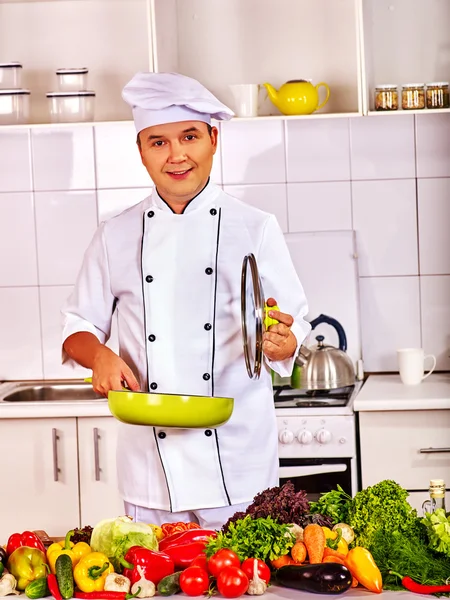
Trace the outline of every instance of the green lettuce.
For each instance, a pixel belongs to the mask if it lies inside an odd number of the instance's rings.
[[[450,515],[448,518],[444,509],[438,509],[434,512],[425,514],[427,515],[420,521],[426,526],[429,543],[429,547],[437,552],[442,553],[450,557]]]
[[[137,522],[133,522],[130,517],[125,516],[114,519],[108,519],[100,521],[94,528],[92,534],[90,543],[92,550],[104,553],[110,559],[116,571],[121,569],[120,561],[132,546],[139,546],[158,551],[158,541],[152,528],[148,524]]]

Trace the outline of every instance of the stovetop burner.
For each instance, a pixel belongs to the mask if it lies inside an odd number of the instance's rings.
[[[315,390],[293,389],[288,386],[279,386],[274,388],[274,402],[276,408],[291,408],[296,407],[305,408],[328,407],[345,407],[349,402],[355,387],[351,386],[332,390]]]

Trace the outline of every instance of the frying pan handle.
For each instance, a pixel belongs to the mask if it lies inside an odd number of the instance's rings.
[[[310,322],[312,330],[314,330],[316,326],[322,323],[328,324],[335,328],[338,334],[339,342],[339,349],[345,352],[347,349],[347,340],[345,332],[341,324],[335,319],[326,315],[322,314],[315,319]]]

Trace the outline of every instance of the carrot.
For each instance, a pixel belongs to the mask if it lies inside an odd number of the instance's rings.
[[[328,547],[325,547],[324,550],[324,557],[331,556],[335,556],[341,559],[345,560],[346,556],[341,553],[340,553],[335,550]]]
[[[292,564],[295,562],[288,554],[277,558],[271,561],[271,565],[275,568],[277,569],[281,567],[287,565]]]
[[[326,541],[325,534],[321,526],[314,524],[310,524],[304,529],[303,540],[306,547],[309,558],[309,563],[314,564],[321,563],[324,555]]]
[[[295,562],[298,563],[302,563],[305,561],[307,554],[307,550],[305,544],[300,541],[295,543],[291,550],[291,555]]]

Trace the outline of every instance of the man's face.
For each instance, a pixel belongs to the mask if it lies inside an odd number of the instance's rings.
[[[158,191],[166,199],[185,201],[190,199],[200,192],[206,183],[211,171],[213,159],[217,146],[217,129],[213,126],[211,136],[206,123],[198,121],[184,121],[180,122],[153,126],[142,130],[139,135],[141,159]]]

